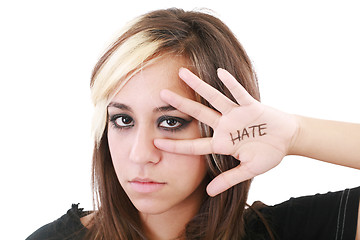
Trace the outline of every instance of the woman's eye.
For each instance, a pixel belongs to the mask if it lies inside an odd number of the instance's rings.
[[[134,125],[133,120],[130,116],[124,115],[115,115],[111,117],[110,120],[113,124],[115,127],[119,128],[123,128],[132,127]]]
[[[182,129],[186,127],[191,121],[187,120],[177,117],[165,116],[163,116],[158,119],[158,127],[159,127],[164,130],[170,131],[174,131]]]
[[[166,119],[162,121],[159,125],[160,127],[167,128],[176,128],[182,125],[178,120],[174,119]]]

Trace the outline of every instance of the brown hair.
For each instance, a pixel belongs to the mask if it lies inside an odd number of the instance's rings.
[[[91,86],[93,92],[100,84],[96,85],[97,81],[107,81],[99,77],[117,51],[132,38],[140,34],[144,40],[132,45],[132,49],[126,50],[130,56],[134,51],[141,51],[146,42],[157,42],[156,48],[137,65],[123,74],[121,79],[117,79],[117,85],[111,85],[104,93],[105,98],[110,99],[109,89],[116,92],[124,77],[138,70],[147,63],[164,54],[173,54],[182,56],[187,59],[190,64],[190,69],[206,82],[233,100],[232,95],[217,78],[216,72],[218,68],[223,68],[229,71],[245,88],[256,100],[260,99],[256,76],[251,63],[245,51],[234,35],[224,23],[214,16],[199,12],[187,12],[180,9],[168,9],[150,12],[137,19],[109,48],[96,64],[92,75]],[[95,144],[93,156],[93,186],[98,209],[87,235],[91,239],[146,239],[138,212],[125,193],[117,179],[109,151],[107,136],[106,122]],[[244,212],[251,179],[235,186],[213,198],[206,196],[199,212],[187,225],[183,236],[187,239],[241,239],[245,236],[244,221]],[[239,161],[230,156],[218,155],[213,154],[206,156],[209,168],[206,179],[207,183],[220,173],[238,165]],[[202,136],[212,136],[212,129],[201,123]],[[212,107],[207,101],[197,95],[197,100],[207,106]],[[128,59],[121,59],[116,64],[125,64]],[[95,106],[98,100],[94,100]]]

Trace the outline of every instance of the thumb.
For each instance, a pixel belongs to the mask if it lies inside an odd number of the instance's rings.
[[[208,195],[213,197],[242,182],[252,178],[255,175],[249,171],[246,171],[246,168],[240,165],[238,165],[238,166],[220,174],[211,181],[208,185],[206,190],[207,190]]]

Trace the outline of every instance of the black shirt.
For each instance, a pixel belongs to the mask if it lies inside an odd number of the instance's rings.
[[[291,199],[278,205],[263,207],[260,211],[267,220],[270,225],[272,231],[275,235],[276,239],[297,240],[354,240],[356,233],[359,202],[360,191],[360,187],[336,192],[330,192],[326,194],[317,194],[313,196],[309,196]],[[90,213],[78,208],[78,204],[73,204],[71,209],[59,219],[42,227],[29,236],[26,240],[82,240],[87,230],[80,222],[80,218]],[[258,236],[263,234],[265,230],[262,222],[259,220],[248,224],[245,229],[250,229],[249,234],[253,233]],[[259,239],[258,237],[254,238],[248,237],[251,239]],[[261,239],[267,239],[266,237]]]

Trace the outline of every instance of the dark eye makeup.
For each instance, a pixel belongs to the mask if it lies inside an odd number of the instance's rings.
[[[160,117],[159,117],[157,121],[158,127],[164,130],[169,131],[177,131],[185,128],[191,123],[192,119],[188,120],[178,117],[164,115]]]
[[[159,128],[166,131],[178,131],[185,128],[191,123],[192,119],[188,120],[178,117],[170,116],[166,115],[162,115],[162,116],[158,118],[156,122],[158,127]],[[113,127],[117,128],[118,129],[125,129],[130,128],[134,126],[134,122],[133,118],[126,114],[114,114],[109,117],[109,120]]]
[[[125,128],[129,128],[134,126],[134,122],[132,118],[128,115],[124,114],[116,114],[109,117],[109,120],[115,128],[123,129]]]

